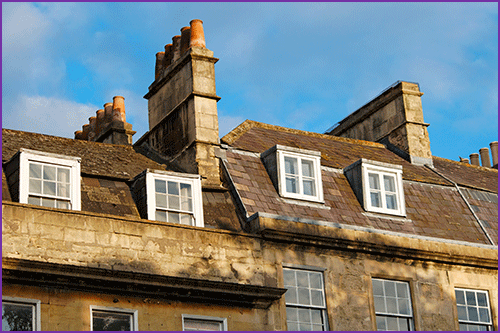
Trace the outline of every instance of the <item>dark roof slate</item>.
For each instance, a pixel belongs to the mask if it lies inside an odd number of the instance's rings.
[[[162,165],[136,152],[132,146],[128,145],[120,145],[100,143],[71,139],[35,133],[26,132],[7,129],[2,129],[2,161],[6,162],[19,151],[20,148],[24,148],[70,156],[81,157],[81,173],[83,174],[129,180],[148,168],[164,170],[169,169],[166,165]]]

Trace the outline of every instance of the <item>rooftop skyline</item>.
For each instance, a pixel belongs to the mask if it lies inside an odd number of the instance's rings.
[[[398,80],[418,82],[423,93],[422,102],[425,122],[430,123],[429,129],[432,155],[458,160],[458,156],[467,157],[498,138],[498,3],[121,3],[2,3],[2,127],[72,138],[96,111],[116,95],[124,96],[128,121],[136,132],[134,142],[148,130],[147,101],[143,98],[154,79],[155,55],[194,18],[203,20],[207,47],[221,60],[215,65],[220,133],[221,137],[246,119],[303,130],[323,133]]]

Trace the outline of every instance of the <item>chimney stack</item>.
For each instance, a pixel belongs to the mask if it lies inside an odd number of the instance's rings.
[[[82,125],[82,131],[75,131],[75,139],[116,144],[132,144],[132,137],[136,132],[132,130],[132,125],[125,122],[125,112],[124,97],[120,96],[115,96],[113,99],[113,103],[104,103],[104,109],[96,110],[96,117],[89,117],[89,124]]]
[[[472,165],[480,166],[478,165],[480,165],[479,160],[479,154],[477,153],[473,153],[468,157],[470,157],[470,161]]]
[[[338,126],[328,130],[325,134],[382,143],[390,150],[416,165],[433,165],[429,136],[427,130],[428,124],[424,122],[421,100],[422,93],[417,83],[398,81],[385,90],[375,98],[339,122]]]
[[[156,55],[155,74],[155,81],[160,76],[164,68],[165,56],[165,52],[158,52]]]
[[[165,45],[165,63],[163,71],[149,87],[149,92],[144,96],[148,101],[149,131],[135,145],[147,145],[188,172],[201,175],[203,186],[221,187],[219,160],[216,156],[216,152],[220,149],[218,129],[217,102],[220,98],[216,95],[215,82],[215,71],[214,64],[219,60],[213,57],[213,52],[206,48],[202,20],[192,20],[189,27],[182,27],[180,36],[173,36],[171,45]]]

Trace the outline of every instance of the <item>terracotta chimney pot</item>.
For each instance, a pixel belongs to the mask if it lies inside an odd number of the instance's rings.
[[[117,120],[125,123],[126,119],[125,112],[124,97],[120,96],[114,96],[113,99],[113,120]]]
[[[105,114],[105,122],[106,124],[111,122],[112,121],[113,113],[113,103],[109,102],[110,103],[106,103],[102,106],[104,106]]]
[[[88,140],[88,136],[90,128],[90,125],[88,124],[86,124],[82,126],[82,140]]]
[[[157,80],[160,76],[164,68],[164,64],[165,52],[159,52],[157,53],[156,54],[155,75],[155,80]]]
[[[490,147],[492,156],[492,160],[493,166],[494,166],[498,164],[498,142],[496,141],[490,143]]]
[[[489,149],[485,147],[486,148],[482,148],[478,151],[480,151],[481,160],[483,168],[484,167],[489,167],[490,169],[491,165],[489,155]]]
[[[468,157],[470,157],[470,161],[472,165],[480,166],[479,161],[479,154],[477,153],[473,153]]]
[[[82,136],[83,132],[84,131],[78,130],[74,132],[75,135],[75,139],[82,140]]]
[[[94,116],[89,118],[89,127],[88,140],[91,141],[95,141],[96,133],[96,117]]]
[[[180,58],[180,48],[181,36],[179,35],[175,35],[177,36],[172,37],[172,45],[173,53],[172,62],[174,62],[178,59]]]
[[[166,68],[171,64],[173,56],[172,49],[173,44],[166,44],[164,48],[165,48],[164,66]]]
[[[190,45],[191,33],[190,27],[184,27],[182,28],[181,29],[181,34],[180,51],[180,55],[184,54],[184,52],[188,50]]]
[[[460,162],[464,162],[463,163],[469,164],[469,159],[460,157]]]
[[[193,19],[195,20],[190,21],[191,34],[190,39],[190,47],[194,47],[193,46],[205,48],[206,46],[204,33],[203,26],[203,21],[198,19]]]
[[[104,109],[100,109],[96,111],[96,136],[100,136],[99,135],[104,127],[104,121],[105,123],[104,117],[105,119],[105,113]]]

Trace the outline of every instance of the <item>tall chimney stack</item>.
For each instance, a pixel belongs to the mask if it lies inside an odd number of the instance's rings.
[[[335,127],[325,133],[331,135],[383,143],[390,150],[416,165],[433,165],[429,136],[427,130],[428,124],[424,122],[421,100],[422,93],[419,89],[419,85],[414,83],[398,81],[384,91],[378,96],[345,118]]]
[[[473,153],[468,157],[470,157],[470,161],[472,165],[480,166],[478,165],[480,165],[479,160],[479,154],[477,153]]]
[[[220,98],[216,95],[215,82],[215,71],[214,64],[219,60],[213,56],[213,52],[206,48],[203,26],[202,20],[192,20],[189,27],[181,28],[181,36],[174,36],[170,52],[174,54],[172,61],[164,70],[164,74],[150,85],[148,93],[144,96],[148,101],[149,131],[135,145],[145,144],[154,149],[173,163],[178,165],[188,172],[202,175],[202,186],[221,187],[219,163],[216,153],[220,147],[218,129],[217,102]]]

